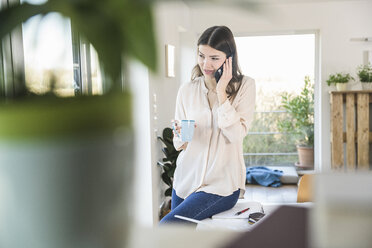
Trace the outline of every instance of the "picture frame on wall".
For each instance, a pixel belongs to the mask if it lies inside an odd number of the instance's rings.
[[[165,57],[166,67],[166,76],[169,77],[175,77],[175,46],[168,44],[166,44],[165,47],[165,53],[166,59]]]

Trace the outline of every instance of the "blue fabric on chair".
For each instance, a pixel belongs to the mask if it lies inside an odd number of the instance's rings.
[[[247,167],[246,178],[248,183],[257,184],[264,186],[278,187],[282,185],[280,178],[283,174],[283,172],[279,170],[272,170],[266,167],[262,166],[256,166],[252,167]]]

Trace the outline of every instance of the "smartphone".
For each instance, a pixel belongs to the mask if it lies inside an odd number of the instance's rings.
[[[218,83],[218,82],[220,79],[223,73],[223,65],[227,62],[223,63],[221,67],[218,69],[216,71],[214,75],[217,83]],[[230,58],[230,57],[231,56],[227,57]]]
[[[217,70],[214,75],[217,83],[218,83],[218,82],[221,77],[223,73],[223,66],[225,63],[218,69]]]

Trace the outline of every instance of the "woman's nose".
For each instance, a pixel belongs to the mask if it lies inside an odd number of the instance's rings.
[[[205,68],[210,67],[211,63],[211,61],[210,60],[206,58],[205,60],[204,58],[203,64]]]

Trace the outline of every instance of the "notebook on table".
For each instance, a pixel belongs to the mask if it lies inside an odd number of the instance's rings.
[[[249,215],[249,214],[257,212],[263,212],[263,208],[261,203],[257,202],[240,202],[238,201],[236,205],[232,208],[228,210],[212,216],[212,219],[248,219]],[[248,210],[238,215],[235,213],[237,213],[246,209],[249,208]]]

